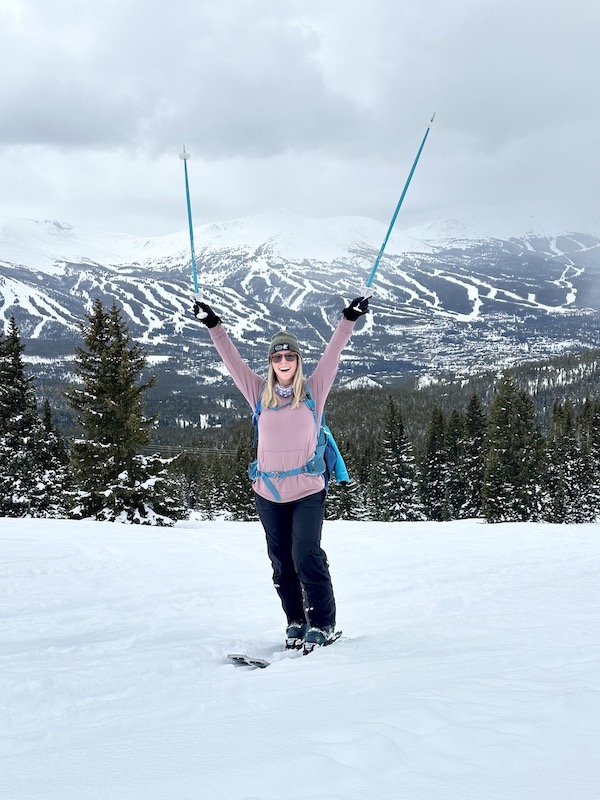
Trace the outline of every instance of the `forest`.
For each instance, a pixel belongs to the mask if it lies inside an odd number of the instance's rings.
[[[588,522],[600,518],[600,400],[597,393],[600,352],[591,350],[540,362],[530,362],[495,373],[444,376],[420,386],[418,380],[390,388],[340,389],[331,393],[326,410],[327,420],[348,467],[350,482],[346,485],[329,484],[328,518],[391,521],[481,518],[490,523],[509,521]],[[203,427],[165,424],[157,410],[156,378],[148,369],[147,354],[131,337],[118,305],[107,308],[97,299],[81,328],[82,341],[75,354],[75,382],[61,388],[60,403],[53,402],[27,373],[23,357],[26,345],[13,318],[0,341],[0,514],[7,516],[45,516],[128,521],[132,523],[170,525],[193,509],[205,518],[255,519],[252,488],[246,469],[255,455],[250,412],[231,387],[213,394],[215,416],[206,418]],[[172,404],[193,411],[195,398],[175,395]]]

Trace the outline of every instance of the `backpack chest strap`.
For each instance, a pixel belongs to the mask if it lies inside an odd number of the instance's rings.
[[[281,502],[281,497],[273,482],[288,477],[301,474],[322,475],[326,469],[326,465],[321,448],[317,448],[315,455],[303,466],[284,471],[264,471],[259,468],[257,461],[251,463],[248,470],[248,474],[252,481],[261,478],[272,493],[274,498],[277,502]]]

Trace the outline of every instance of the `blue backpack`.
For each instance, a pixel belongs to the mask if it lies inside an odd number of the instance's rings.
[[[262,478],[274,496],[275,500],[279,502],[282,498],[270,479],[278,480],[290,476],[304,473],[324,475],[326,490],[331,479],[342,485],[349,483],[349,477],[345,463],[332,434],[325,422],[325,414],[322,415],[320,423],[317,419],[315,403],[306,388],[306,394],[304,401],[312,413],[318,432],[316,449],[314,455],[304,466],[281,472],[266,472],[259,469],[258,460],[251,462],[248,469],[248,475],[252,481]],[[251,419],[254,427],[254,446],[258,441],[258,419],[262,410],[262,404],[260,396]]]

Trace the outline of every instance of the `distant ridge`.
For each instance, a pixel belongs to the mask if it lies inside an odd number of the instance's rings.
[[[143,237],[73,226],[66,222],[54,220],[37,220],[0,217],[0,262],[39,268],[49,267],[54,271],[61,262],[102,264],[107,267],[145,263],[166,258],[184,263],[189,261],[189,233],[185,230],[155,237]],[[217,223],[213,222],[196,227],[194,233],[198,258],[202,260],[203,252],[234,248],[254,249],[267,245],[278,255],[289,260],[293,258],[331,260],[338,258],[352,248],[369,248],[378,251],[388,227],[381,222],[365,217],[336,217],[324,219],[307,218],[287,211],[277,211]],[[504,226],[482,218],[472,217],[466,220],[440,219],[406,229],[395,228],[386,247],[386,255],[395,255],[411,252],[428,252],[453,242],[471,242],[489,239],[502,239],[565,235],[566,231],[544,232],[531,226],[509,235]]]
[[[521,235],[483,235],[495,229],[492,221],[474,217],[466,220],[440,220],[393,233],[375,280],[371,314],[360,322],[341,363],[340,384],[385,386],[413,377],[504,367],[511,364],[600,346],[600,238],[583,232],[543,234],[533,229]],[[204,329],[191,314],[192,292],[188,232],[151,238],[87,230],[57,221],[5,219],[0,220],[0,319],[5,323],[14,314],[27,347],[26,354],[41,380],[69,381],[74,348],[79,342],[79,324],[94,298],[120,304],[133,336],[148,349],[156,373],[167,375],[174,391],[197,393],[202,388],[229,385]],[[277,327],[288,327],[301,333],[308,368],[315,363],[338,320],[344,304],[358,294],[372,266],[387,227],[380,222],[355,216],[316,220],[280,211],[241,219],[210,223],[194,229],[201,294],[219,312],[244,358],[256,369],[264,369],[264,347]]]

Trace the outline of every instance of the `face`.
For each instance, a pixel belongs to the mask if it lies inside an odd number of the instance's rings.
[[[286,387],[291,385],[298,367],[298,355],[290,351],[283,351],[273,354],[270,358],[270,362],[274,370],[276,378],[280,385]]]

